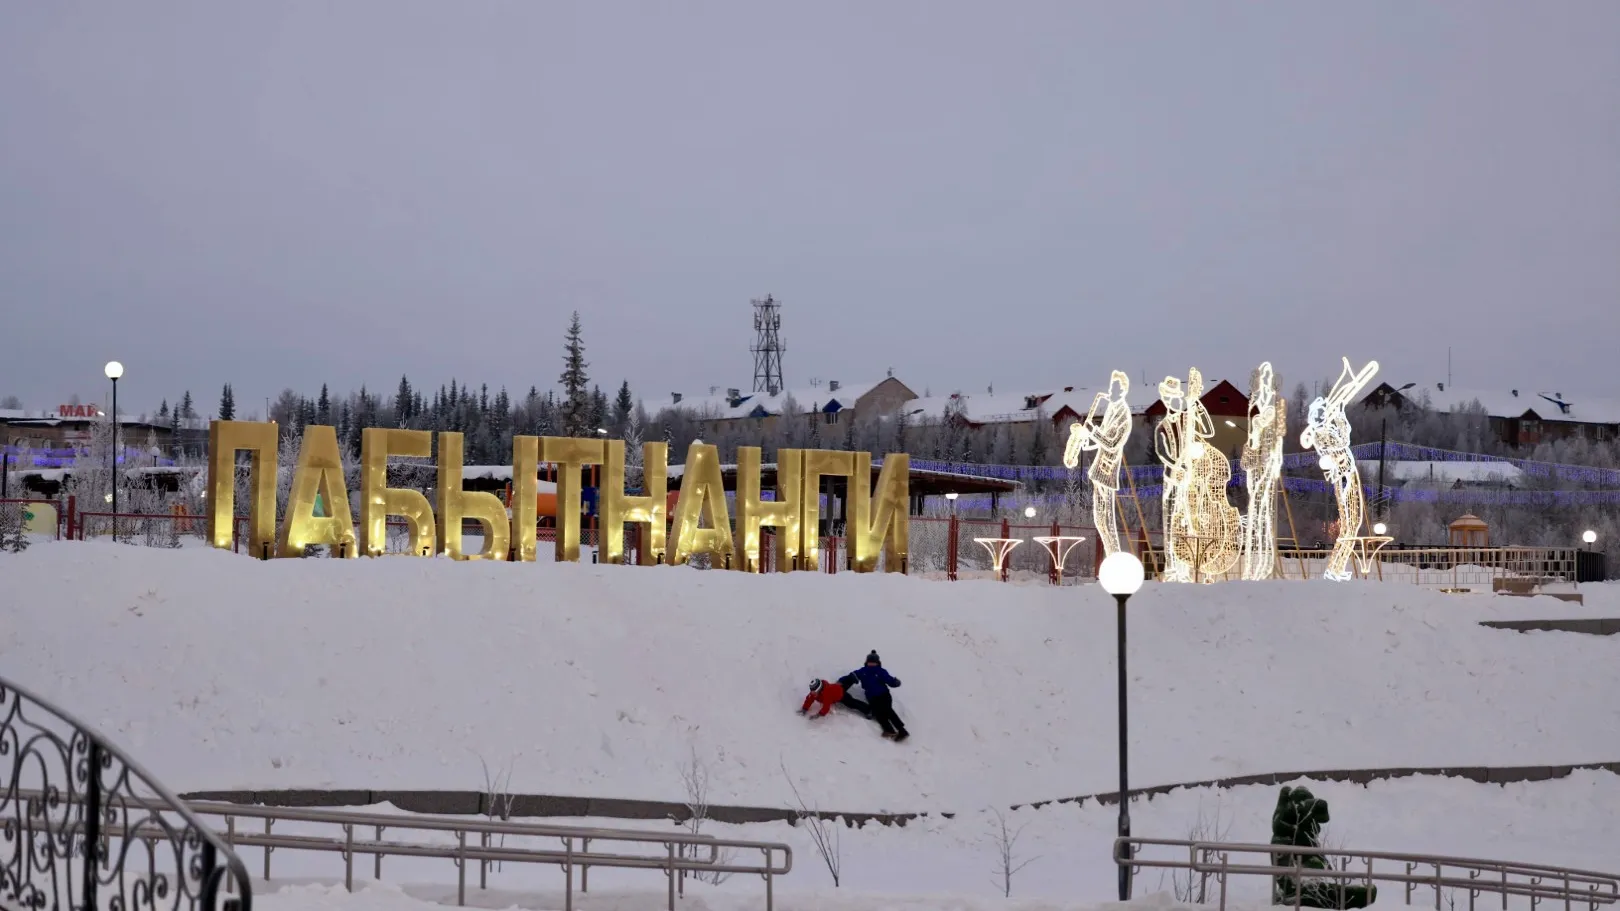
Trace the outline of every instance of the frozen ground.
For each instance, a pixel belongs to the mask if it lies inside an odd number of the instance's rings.
[[[205,549],[168,550],[79,542],[46,544],[0,560],[10,604],[0,627],[0,669],[114,735],[174,788],[481,788],[480,758],[512,767],[515,792],[683,800],[679,771],[694,751],[713,770],[712,802],[783,806],[789,798],[784,766],[812,802],[841,811],[960,811],[1107,790],[1115,785],[1114,603],[1094,587],[1009,586],[990,582],[937,583],[894,576],[796,574],[762,577],[716,571],[550,564],[465,564],[423,559],[256,561]],[[1487,630],[1477,620],[1598,612],[1546,599],[1441,594],[1411,585],[1275,582],[1149,587],[1130,602],[1132,782],[1141,786],[1272,771],[1397,766],[1554,764],[1620,760],[1620,638]],[[874,647],[903,682],[896,703],[915,735],[903,745],[882,740],[864,719],[840,715],[813,722],[794,714],[809,678],[847,673]]]

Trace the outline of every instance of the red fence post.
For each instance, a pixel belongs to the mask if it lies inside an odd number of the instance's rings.
[[[1001,521],[1001,538],[1006,539],[1010,538],[1010,524],[1008,519],[1004,517]],[[1001,570],[1001,582],[1008,582],[1009,562],[1005,556],[1002,561]]]
[[[960,531],[958,516],[953,511],[948,521],[948,536],[946,560],[947,577],[949,581],[957,581],[958,575],[958,536]]]
[[[66,518],[68,537],[69,540],[74,540],[78,534],[77,521],[76,495],[70,495],[67,499],[67,509]]]
[[[1053,541],[1052,548],[1053,560],[1050,580],[1052,585],[1060,585],[1062,578],[1062,569],[1055,558],[1062,553],[1061,542]],[[1059,523],[1054,519],[1051,524],[1050,534],[1055,538],[1061,535]]]

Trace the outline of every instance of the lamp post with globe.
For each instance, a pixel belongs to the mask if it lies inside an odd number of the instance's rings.
[[[1127,654],[1127,626],[1126,607],[1129,597],[1140,589],[1144,580],[1143,566],[1137,557],[1122,549],[1106,557],[1098,568],[1098,579],[1102,588],[1116,599],[1117,611],[1116,629],[1117,635],[1119,788],[1118,838],[1130,837],[1128,797]],[[1131,867],[1123,864],[1119,870],[1119,901],[1129,901],[1131,888]]]
[[[1595,531],[1591,529],[1586,529],[1582,535],[1582,540],[1590,552],[1592,545],[1597,541],[1597,535]]]
[[[111,408],[112,434],[111,506],[112,514],[112,540],[116,543],[118,534],[118,468],[119,446],[117,399],[117,383],[123,374],[123,365],[115,360],[107,363],[104,368],[105,375],[111,380],[112,386]]]

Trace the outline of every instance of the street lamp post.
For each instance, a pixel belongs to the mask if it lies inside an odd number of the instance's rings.
[[[117,361],[109,361],[104,368],[105,375],[111,380],[112,386],[111,411],[112,429],[112,483],[111,487],[112,525],[112,541],[117,542],[118,524],[118,453],[119,445],[117,399],[117,382],[123,374],[123,365]]]
[[[1117,607],[1118,687],[1119,812],[1118,838],[1130,838],[1130,823],[1128,807],[1127,666],[1127,628],[1126,605],[1130,596],[1140,589],[1144,580],[1143,566],[1136,556],[1122,549],[1106,557],[1098,569],[1098,580],[1103,589],[1115,598]],[[1132,868],[1127,864],[1119,868],[1119,901],[1130,900]]]
[[[1596,542],[1597,536],[1596,531],[1589,529],[1583,532],[1582,537],[1583,542],[1587,545],[1587,549],[1591,550],[1592,545]]]

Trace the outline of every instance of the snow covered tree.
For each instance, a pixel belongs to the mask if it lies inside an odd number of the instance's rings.
[[[234,394],[230,383],[225,383],[223,388],[217,412],[219,419],[228,421],[235,419],[235,407]]]
[[[630,413],[626,421],[622,432],[625,445],[625,459],[626,463],[625,482],[627,490],[640,488],[643,482],[643,429],[648,421],[645,410],[638,404]]]
[[[22,410],[24,406],[20,397],[13,395],[7,395],[0,399],[0,410]]]
[[[559,379],[564,394],[561,404],[561,431],[563,436],[575,437],[587,435],[594,432],[594,428],[589,426],[591,399],[589,389],[588,364],[585,360],[579,311],[573,311],[565,339],[565,368]]]

